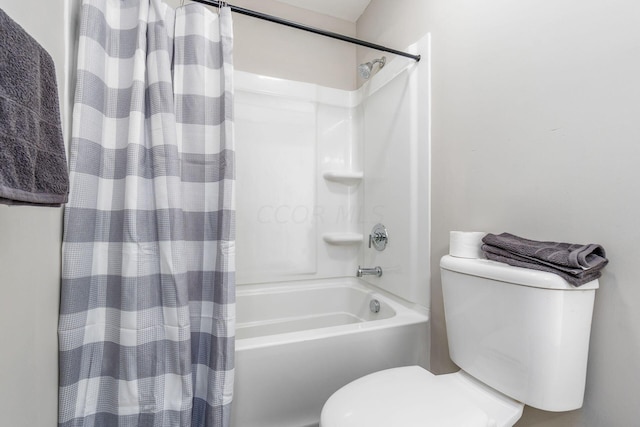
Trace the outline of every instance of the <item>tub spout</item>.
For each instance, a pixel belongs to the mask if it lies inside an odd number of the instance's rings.
[[[381,277],[383,272],[382,273],[382,268],[378,266],[371,268],[365,268],[358,266],[357,275],[357,277],[362,277],[366,275],[374,275],[378,277]]]

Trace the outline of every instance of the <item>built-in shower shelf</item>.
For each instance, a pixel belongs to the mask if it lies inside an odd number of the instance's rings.
[[[322,236],[324,241],[329,244],[334,245],[347,245],[358,244],[363,242],[363,235],[358,233],[340,232],[333,233],[326,233]]]
[[[336,182],[341,183],[347,185],[354,185],[360,183],[363,177],[363,172],[347,171],[325,171],[323,174],[324,179],[328,181]]]

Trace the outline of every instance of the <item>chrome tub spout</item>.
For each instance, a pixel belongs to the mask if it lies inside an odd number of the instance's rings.
[[[378,266],[371,268],[362,267],[358,266],[357,275],[355,276],[360,277],[362,277],[368,275],[374,275],[378,277],[381,277],[383,272],[382,273],[382,268]]]

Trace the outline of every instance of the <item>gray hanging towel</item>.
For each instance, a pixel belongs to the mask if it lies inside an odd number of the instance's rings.
[[[0,203],[10,205],[59,206],[67,201],[69,184],[65,148],[61,129],[57,87],[54,63],[50,55],[19,25],[0,8]]]

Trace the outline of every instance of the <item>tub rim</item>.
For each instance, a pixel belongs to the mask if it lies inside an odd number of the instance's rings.
[[[242,285],[238,285],[236,289],[236,296],[280,293],[301,292],[318,289],[325,289],[349,287],[367,293],[367,297],[379,299],[390,306],[395,312],[394,316],[384,319],[299,331],[256,337],[235,339],[235,350],[239,351],[272,346],[290,344],[298,342],[341,336],[421,323],[428,323],[430,316],[427,308],[408,302],[361,279],[350,277],[338,277],[336,278],[301,280],[286,282],[270,282]]]

